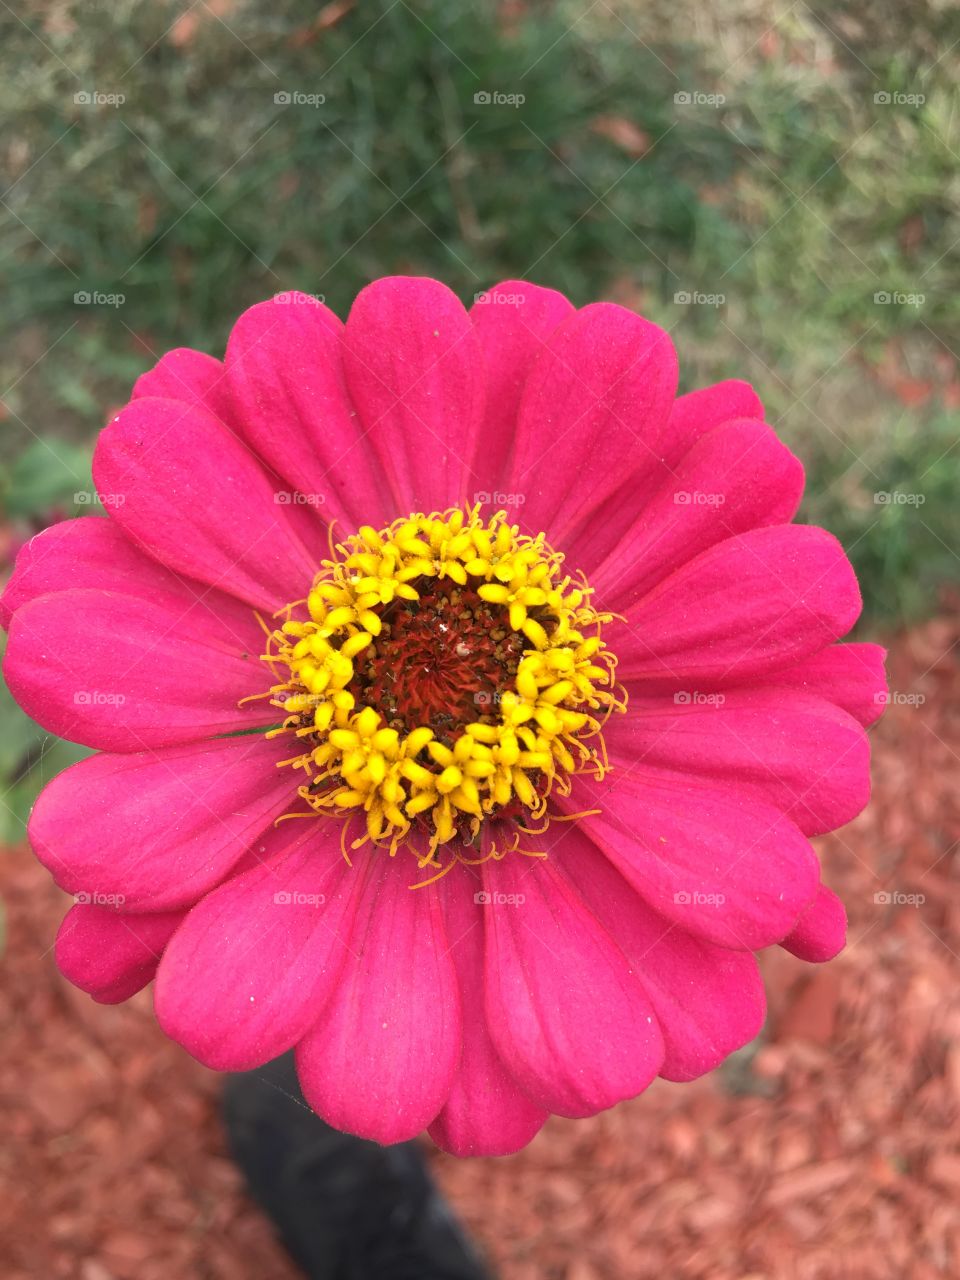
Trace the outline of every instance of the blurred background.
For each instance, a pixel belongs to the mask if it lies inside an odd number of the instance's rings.
[[[809,469],[803,518],[839,535],[859,572],[867,607],[857,633],[890,646],[891,704],[876,731],[875,803],[855,824],[819,843],[827,882],[845,897],[852,941],[840,960],[817,971],[783,955],[764,957],[771,1011],[763,1036],[711,1078],[691,1086],[658,1085],[640,1100],[589,1122],[554,1121],[524,1154],[467,1164],[434,1155],[434,1170],[505,1280],[634,1280],[635,1276],[826,1278],[960,1275],[960,1161],[954,1141],[960,1088],[960,907],[958,899],[960,420],[960,11],[942,0],[814,2],[596,0],[591,4],[417,0],[90,2],[27,0],[0,7],[0,574],[6,576],[20,544],[51,522],[97,511],[89,472],[93,438],[139,374],[173,345],[221,353],[232,321],[245,306],[292,287],[322,296],[340,315],[369,278],[399,272],[440,276],[467,302],[501,277],[522,277],[564,290],[578,304],[606,297],[640,310],[673,333],[684,390],[734,374],[755,383],[774,425]],[[293,1275],[227,1160],[216,1116],[217,1083],[154,1028],[147,992],[124,1008],[99,1008],[57,978],[50,948],[64,901],[23,845],[23,821],[41,783],[84,753],[33,728],[0,689],[0,890],[7,922],[0,988],[0,1088],[8,1137],[0,1154],[0,1217],[8,1277],[61,1276],[92,1280]]]

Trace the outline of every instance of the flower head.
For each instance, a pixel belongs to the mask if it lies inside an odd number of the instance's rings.
[[[516,281],[496,287],[468,312],[434,280],[391,278],[364,289],[345,323],[306,295],[282,294],[239,318],[222,362],[185,349],[162,358],[99,438],[94,475],[109,516],[62,522],[25,546],[3,598],[7,683],[46,729],[101,750],[47,785],[30,820],[32,847],[75,900],[57,937],[57,961],[70,979],[102,1001],[123,1000],[154,979],[160,1025],[200,1060],[217,1069],[251,1069],[294,1046],[305,1097],[332,1125],[388,1143],[428,1130],[456,1154],[504,1153],[524,1145],[551,1114],[586,1116],[642,1091],[657,1074],[679,1081],[698,1076],[757,1034],[765,1008],[754,952],[778,942],[806,960],[826,960],[843,945],[844,909],[821,881],[809,837],[847,822],[868,798],[867,724],[882,707],[882,650],[837,642],[857,620],[860,593],[843,551],[824,531],[792,524],[804,478],[746,383],[726,382],[676,398],[677,362],[667,334],[623,308],[602,303],[576,311],[558,293]]]

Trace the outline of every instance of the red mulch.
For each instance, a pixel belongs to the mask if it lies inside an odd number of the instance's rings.
[[[875,732],[875,799],[866,815],[821,844],[827,881],[843,895],[851,917],[851,945],[836,962],[816,969],[777,951],[764,957],[771,1016],[763,1039],[707,1080],[683,1086],[659,1083],[640,1099],[590,1121],[553,1120],[525,1153],[502,1160],[463,1162],[433,1154],[435,1172],[505,1280],[635,1280],[647,1276],[737,1280],[876,1280],[960,1276],[960,1160],[956,1126],[960,1096],[960,902],[955,846],[960,838],[960,614],[953,612],[900,638],[891,659],[892,687],[899,695],[922,694],[924,703],[895,702]],[[225,1151],[217,1117],[218,1083],[155,1029],[147,992],[123,1008],[98,1007],[58,978],[50,949],[64,899],[24,848],[0,857],[0,894],[7,904],[10,933],[0,986],[0,1100],[8,1131],[0,1147],[0,1232],[5,1280],[287,1279],[295,1274],[243,1190]],[[922,905],[876,903],[879,892],[925,895]]]

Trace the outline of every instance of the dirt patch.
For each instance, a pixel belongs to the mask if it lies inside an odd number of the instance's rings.
[[[816,969],[775,950],[763,957],[771,1010],[764,1037],[709,1079],[683,1086],[659,1083],[640,1099],[589,1121],[553,1120],[525,1152],[507,1159],[461,1162],[433,1152],[432,1167],[505,1280],[634,1280],[649,1275],[716,1280],[877,1280],[960,1276],[960,1163],[956,1143],[960,1079],[960,903],[956,849],[960,834],[960,613],[953,611],[900,639],[890,660],[894,700],[875,732],[875,799],[868,812],[838,835],[820,841],[827,882],[842,894],[851,918],[851,945],[832,965]],[[0,1089],[7,1133],[0,1147],[0,1225],[7,1280],[66,1277],[84,1280],[167,1280],[171,1277],[286,1280],[294,1274],[226,1156],[217,1113],[219,1083],[158,1032],[146,992],[125,1007],[100,1008],[58,978],[50,949],[64,900],[25,848],[0,858],[0,894],[7,904],[10,932],[0,987],[0,1021],[4,1034]]]

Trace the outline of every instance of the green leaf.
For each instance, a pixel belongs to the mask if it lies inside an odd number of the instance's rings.
[[[44,734],[40,731],[41,742],[32,764],[24,773],[3,779],[3,792],[0,796],[0,843],[14,844],[24,840],[27,819],[39,793],[50,780],[66,768],[91,754],[91,749]]]
[[[60,440],[37,440],[29,444],[16,458],[10,470],[5,505],[10,516],[24,518],[42,516],[58,508],[67,508],[72,512],[83,508],[89,511],[94,499],[91,471],[92,448]]]

